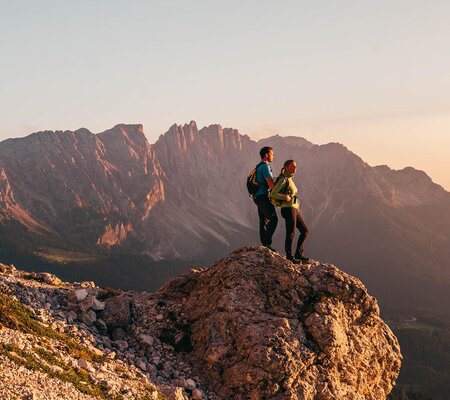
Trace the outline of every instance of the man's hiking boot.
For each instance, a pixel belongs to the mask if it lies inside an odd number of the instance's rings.
[[[308,257],[302,256],[304,255],[299,252],[296,252],[295,255],[295,259],[297,259],[302,262],[308,262],[310,259]]]
[[[295,264],[299,264],[302,262],[299,259],[295,258],[291,255],[286,255],[286,259],[290,261]]]
[[[275,249],[270,245],[262,245],[265,247],[270,250],[274,252],[277,252],[276,249]]]

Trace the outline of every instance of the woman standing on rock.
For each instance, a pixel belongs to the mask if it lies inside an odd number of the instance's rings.
[[[303,248],[309,232],[309,230],[301,212],[299,201],[297,197],[297,188],[293,180],[294,175],[297,167],[295,160],[287,160],[284,164],[279,177],[275,186],[272,190],[270,196],[276,200],[281,201],[281,213],[286,225],[286,233],[285,244],[286,258],[294,263],[297,263],[309,261],[309,258],[303,256]],[[300,236],[298,239],[296,249],[294,256],[292,254],[292,246],[295,233],[295,226],[299,230]]]

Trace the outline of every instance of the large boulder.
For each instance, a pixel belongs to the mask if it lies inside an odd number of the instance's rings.
[[[109,329],[113,330],[117,328],[121,328],[126,329],[131,320],[131,302],[130,298],[126,295],[121,294],[113,297],[109,298],[104,302],[104,306],[102,311],[100,311],[99,316],[106,324]]]
[[[263,248],[244,248],[232,253],[206,270],[197,270],[188,275],[176,278],[159,290],[158,295],[175,309],[179,307],[189,324],[192,350],[187,357],[211,390],[224,399],[274,399],[327,400],[331,399],[376,400],[385,399],[391,390],[399,373],[402,357],[397,339],[381,318],[376,300],[370,296],[361,282],[332,265],[315,262],[300,266],[291,263],[276,253]]]

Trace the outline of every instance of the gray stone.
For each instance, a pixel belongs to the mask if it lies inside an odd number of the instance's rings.
[[[97,319],[95,322],[95,326],[97,327],[98,331],[101,335],[105,335],[107,332],[107,328],[106,324],[101,318],[97,318]]]
[[[91,324],[95,322],[97,318],[96,313],[92,310],[88,310],[88,312],[87,313],[90,318],[92,322]]]
[[[136,362],[136,366],[140,369],[145,372],[147,370],[145,361],[139,360]]]
[[[192,390],[196,388],[196,384],[194,380],[192,379],[187,379],[187,384],[189,389]]]
[[[42,272],[42,273],[37,274],[37,278],[41,280],[45,283],[55,286],[59,286],[62,285],[62,281],[56,276],[52,274],[46,272]]]
[[[78,367],[79,367],[86,370],[87,371],[92,373],[95,372],[95,368],[86,360],[82,359],[78,359],[77,363]]]
[[[159,365],[161,361],[160,357],[156,356],[152,358],[152,363],[156,365]]]
[[[127,337],[126,332],[121,328],[116,328],[112,333],[112,335],[111,336],[113,341],[121,340],[125,340]]]
[[[126,328],[131,320],[130,303],[130,298],[123,296],[116,296],[106,300],[104,310],[99,313],[99,317],[104,320],[109,329],[120,328]]]
[[[105,303],[100,301],[96,298],[94,296],[93,301],[92,309],[96,311],[100,311],[104,310],[105,306]]]
[[[71,310],[67,312],[66,311],[66,316],[67,320],[69,323],[73,323],[77,318],[77,313]]]
[[[153,337],[149,335],[144,334],[140,334],[138,338],[140,343],[145,345],[152,346],[154,341]]]
[[[170,371],[172,368],[172,363],[169,361],[165,361],[163,364],[163,369],[167,371]]]
[[[129,346],[128,342],[125,340],[115,340],[117,341],[112,341],[112,345],[114,346],[120,350],[124,350],[128,348]]]
[[[90,295],[89,295],[80,303],[80,307],[83,311],[87,311],[89,310],[93,307],[94,301],[94,297]]]
[[[92,313],[95,315],[91,315],[93,314],[89,312],[90,310],[88,312],[83,312],[79,314],[77,319],[81,322],[88,326],[92,325],[95,322],[96,318],[95,312]]]
[[[186,379],[185,378],[181,378],[176,381],[178,381],[178,385],[185,389],[187,389],[189,387]]]
[[[68,301],[72,303],[79,303],[83,301],[88,295],[88,291],[85,289],[77,289],[70,291],[68,294]]]

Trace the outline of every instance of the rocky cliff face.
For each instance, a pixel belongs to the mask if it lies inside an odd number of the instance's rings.
[[[32,217],[36,224],[43,225],[57,237],[56,242],[63,242],[70,247],[101,251],[113,247],[122,247],[132,252],[144,251],[156,258],[187,258],[204,253],[213,244],[230,246],[230,237],[242,226],[249,227],[248,207],[239,207],[239,194],[235,199],[229,196],[230,191],[240,193],[240,185],[233,170],[224,178],[223,173],[229,163],[239,169],[247,165],[247,158],[242,159],[242,151],[256,144],[232,129],[223,129],[218,124],[198,131],[194,121],[184,127],[174,125],[153,147],[147,142],[141,125],[118,125],[112,129],[96,135],[85,129],[74,131],[40,132],[23,139],[6,140],[0,147],[0,166],[2,173],[2,185],[0,193],[2,204],[13,204]],[[198,239],[194,247],[188,236]]]
[[[40,132],[23,139],[7,140],[0,147],[0,165],[5,166],[10,186],[9,192],[13,194],[18,206],[59,238],[74,247],[81,245],[92,249],[97,244],[108,247],[125,242],[129,234],[133,235],[137,228],[149,215],[156,203],[164,198],[164,190],[160,177],[162,173],[140,125],[118,126],[100,135],[95,135],[83,128],[74,132]]]
[[[121,395],[125,398],[158,398],[158,391],[174,399],[298,399],[302,400],[359,399],[384,399],[392,389],[400,369],[401,355],[397,340],[380,318],[377,302],[357,279],[344,273],[334,266],[313,261],[299,267],[265,248],[241,248],[205,270],[195,270],[170,282],[154,294],[127,292],[96,287],[94,283],[68,284],[49,274],[28,274],[2,264],[0,274],[2,315],[0,321],[3,327],[0,337],[0,369],[5,377],[0,393],[4,397],[12,393],[14,386],[11,371],[20,372],[20,365],[28,367],[29,381],[21,389],[19,395],[35,390],[35,397],[44,392],[52,398],[92,398],[85,395],[110,398]],[[70,367],[74,372],[74,382],[58,388],[56,381],[63,378]],[[40,322],[29,323],[28,315],[35,315]],[[38,385],[38,372],[44,385]],[[56,333],[50,337],[48,326]],[[15,306],[5,308],[8,302]]]
[[[207,253],[211,249],[218,251],[235,247],[237,243],[236,238],[241,239],[253,229],[253,215],[250,211],[248,196],[242,191],[244,171],[250,168],[249,157],[256,144],[246,136],[242,136],[235,129],[224,129],[217,124],[198,130],[194,121],[187,125],[181,126],[174,125],[155,143],[154,149],[162,168],[165,172],[166,201],[160,204],[150,220],[149,229],[158,233],[147,245],[148,251],[166,258],[174,257],[187,258]],[[169,241],[163,239],[169,237]]]

